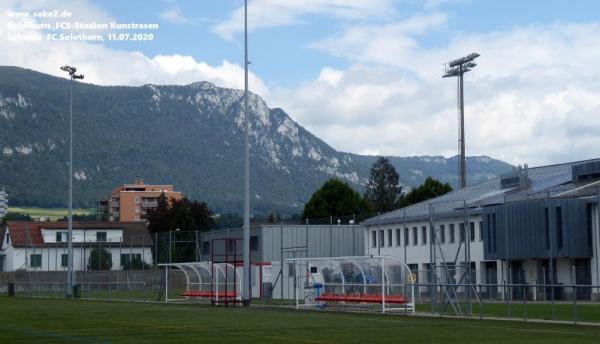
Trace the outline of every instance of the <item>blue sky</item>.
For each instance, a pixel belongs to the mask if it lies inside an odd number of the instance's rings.
[[[457,135],[455,81],[441,78],[441,68],[445,61],[476,51],[481,54],[477,67],[466,77],[467,154],[492,156],[514,163],[544,164],[600,157],[600,129],[600,1],[368,0],[249,0],[249,11],[251,76],[249,88],[264,98],[271,107],[281,107],[294,119],[335,148],[356,153],[395,155],[455,155]],[[86,71],[86,81],[104,85],[184,84],[205,79],[225,87],[243,87],[243,44],[241,12],[242,0],[201,1],[183,0],[120,1],[112,0],[1,0],[0,19],[7,24],[6,10],[69,9],[77,21],[159,23],[154,40],[147,42],[11,42],[4,39],[10,30],[0,25],[0,39],[5,47],[0,52],[0,64],[21,66],[57,75],[56,66],[67,60]]]

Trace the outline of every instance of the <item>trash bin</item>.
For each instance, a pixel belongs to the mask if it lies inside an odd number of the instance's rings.
[[[8,295],[9,297],[13,297],[15,294],[15,287],[14,283],[8,283]]]
[[[79,299],[80,297],[81,288],[81,284],[76,284],[74,285],[73,286],[73,298]]]

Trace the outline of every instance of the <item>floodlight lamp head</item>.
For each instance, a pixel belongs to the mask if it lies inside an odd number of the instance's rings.
[[[72,77],[74,79],[84,79],[84,75],[82,74],[73,74]]]

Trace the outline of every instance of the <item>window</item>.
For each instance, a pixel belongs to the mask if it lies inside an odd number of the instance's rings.
[[[423,245],[427,244],[427,227],[425,226],[424,225],[421,229],[422,234],[422,238],[421,243]]]
[[[259,247],[259,240],[258,236],[251,236],[250,239],[250,250],[254,251],[258,251]]]
[[[450,243],[454,243],[455,241],[455,224],[450,224],[449,227],[449,235]]]
[[[550,248],[550,240],[549,242],[550,236],[549,216],[549,209],[546,207],[544,210],[545,215],[544,220],[545,218],[545,224],[544,222],[545,228],[545,241],[546,249],[549,250]]]
[[[563,247],[563,232],[562,213],[562,209],[559,205],[559,207],[556,207],[556,219],[557,237],[557,241],[558,249],[562,249]]]
[[[385,245],[385,243],[384,230],[380,230],[379,233],[379,247],[384,247]]]
[[[61,267],[68,267],[68,254],[61,254]]]
[[[133,267],[132,266],[132,262],[139,262],[134,265],[139,265],[141,261],[142,263],[142,258],[141,254],[137,253],[135,254],[121,254],[120,257],[121,265],[122,267],[126,267],[135,268]]]
[[[404,228],[404,246],[408,246],[409,242],[409,228]]]
[[[40,254],[31,254],[30,257],[30,267],[36,268],[40,268],[42,264],[42,255]]]
[[[483,221],[479,221],[479,241],[483,241],[484,236],[483,229]]]
[[[445,243],[445,225],[440,225],[439,232],[439,238],[441,243]]]
[[[289,263],[288,264],[288,276],[292,277],[295,276],[295,263],[291,262]]]
[[[135,203],[137,204],[141,203],[140,197],[135,197]]]
[[[105,232],[96,232],[96,241],[99,242],[103,242],[107,241],[107,233]]]
[[[210,254],[210,243],[209,241],[206,241],[202,242],[202,254]]]
[[[372,248],[376,248],[377,246],[377,235],[376,231],[372,231],[371,234],[372,232],[371,239],[371,246]]]
[[[417,227],[413,227],[413,246],[419,245],[418,244],[418,229]]]
[[[497,252],[497,234],[496,229],[497,231],[496,222],[496,213],[492,213],[492,221],[491,228],[493,228],[492,235],[493,244],[492,249],[493,247],[493,252]]]
[[[460,243],[465,241],[465,227],[464,223],[460,223],[459,226]]]
[[[393,242],[393,233],[392,229],[388,229],[388,239],[387,246],[390,247],[392,246]]]
[[[396,246],[401,246],[401,230],[402,229],[398,228],[396,230]]]
[[[408,264],[408,266],[415,279],[414,278],[414,283],[418,283],[418,264]]]
[[[233,239],[228,239],[227,242],[227,247],[228,253],[232,253],[234,252],[235,240]]]
[[[475,241],[476,232],[475,231],[475,224],[474,222],[470,222],[470,240],[471,242]]]
[[[135,208],[135,213],[138,214],[141,212],[140,208],[138,207]]]
[[[56,242],[59,243],[63,242],[68,240],[68,233],[58,232],[56,232]]]

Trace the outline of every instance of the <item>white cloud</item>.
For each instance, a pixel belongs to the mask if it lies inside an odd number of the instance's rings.
[[[340,70],[333,69],[328,67],[324,67],[321,71],[319,75],[318,80],[319,81],[335,86],[338,84],[343,76],[344,72]]]
[[[180,24],[190,23],[191,22],[189,18],[185,17],[181,12],[180,8],[176,6],[172,7],[164,10],[159,13],[159,17],[166,21],[173,23]]]
[[[456,79],[441,79],[441,65],[444,61],[475,51],[480,53],[479,64],[465,79],[467,150],[468,155],[488,155],[515,163],[528,162],[533,165],[598,157],[600,141],[600,64],[600,23],[534,25],[501,32],[462,34],[443,47],[425,48],[419,42],[418,36],[445,25],[445,16],[436,13],[408,19],[404,22],[381,25],[358,25],[316,44],[315,48],[340,56],[352,62],[352,66],[344,71],[337,71],[335,75],[340,76],[334,83],[324,81],[330,70],[325,67],[315,81],[306,83],[297,88],[273,90],[272,97],[275,103],[287,110],[296,120],[337,149],[355,152],[373,151],[391,155],[457,154]]]
[[[61,9],[70,7],[52,7],[53,2],[38,1],[35,6],[28,2],[26,6],[17,1],[6,5],[0,3],[0,41],[3,47],[0,51],[0,64],[23,67],[54,75],[62,75],[58,67],[65,64],[75,65],[85,76],[85,81],[102,85],[140,85],[149,83],[162,84],[184,84],[207,80],[224,87],[244,88],[244,74],[243,67],[225,60],[217,65],[210,65],[206,62],[196,61],[192,56],[170,55],[147,56],[140,52],[114,49],[102,44],[78,41],[49,41],[43,40],[39,42],[13,41],[6,40],[8,33],[15,33],[6,25],[11,19],[7,16],[6,9],[19,10],[49,9],[56,8]],[[77,2],[76,6],[85,14],[87,20],[96,20],[100,22],[106,22],[108,18],[104,12],[97,10],[92,6],[86,7],[84,2]],[[269,94],[264,82],[253,73],[249,73],[249,83],[252,91],[263,96]],[[42,32],[38,30],[18,30],[22,35]],[[35,22],[32,18],[29,22]]]
[[[376,18],[388,17],[395,12],[392,0],[284,0],[255,0],[248,3],[248,24],[249,30],[282,26],[300,23],[305,15],[323,14],[341,19],[358,20],[372,20]],[[244,9],[242,5],[231,13],[228,19],[214,26],[214,32],[227,39],[232,39],[235,34],[243,31],[244,15]]]

